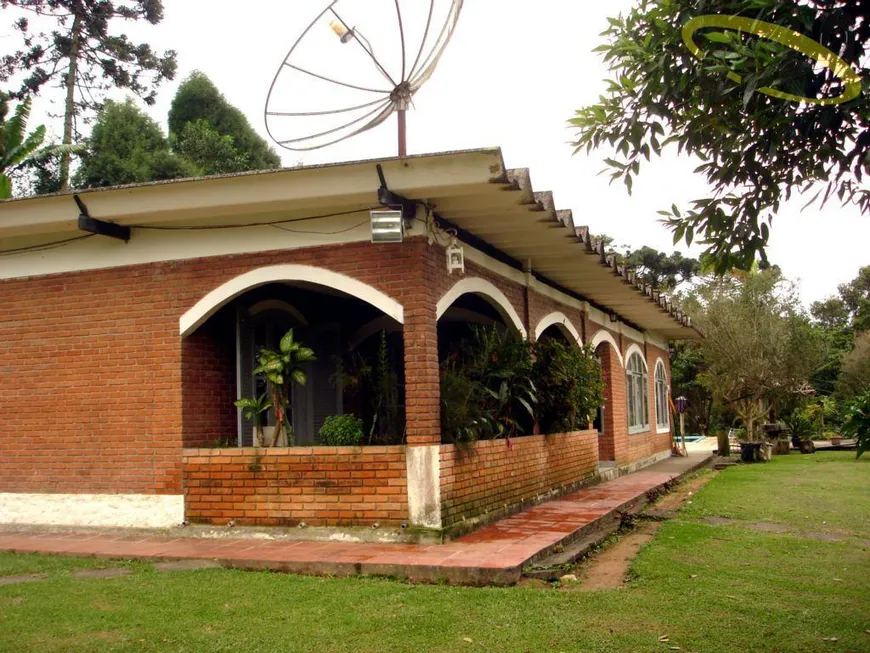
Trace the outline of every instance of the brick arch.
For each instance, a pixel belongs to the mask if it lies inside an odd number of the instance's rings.
[[[512,325],[525,339],[528,334],[521,318],[505,294],[492,283],[484,279],[476,277],[468,277],[459,281],[443,295],[437,304],[436,316],[439,320],[447,310],[462,296],[466,294],[476,294],[486,301],[500,314],[507,324]]]
[[[574,339],[572,340],[581,346],[584,344],[581,336],[568,317],[560,311],[556,311],[542,318],[535,329],[535,341],[538,341],[543,333],[551,326],[556,326],[569,340]]]
[[[619,345],[611,333],[607,330],[601,329],[594,336],[590,344],[596,352],[598,348],[602,343],[609,343],[615,352],[621,366],[624,366],[624,360]]]
[[[234,278],[208,293],[179,319],[179,329],[182,337],[189,335],[219,310],[223,306],[246,291],[271,283],[292,282],[300,281],[335,289],[365,301],[400,323],[404,325],[404,309],[398,302],[380,291],[354,278],[319,267],[303,265],[286,264],[259,268],[240,275]]]
[[[649,366],[646,357],[642,348],[636,343],[632,343],[627,349],[624,358],[623,365],[627,366],[628,362],[634,354],[638,354],[643,362],[644,367],[645,367],[649,373]]]

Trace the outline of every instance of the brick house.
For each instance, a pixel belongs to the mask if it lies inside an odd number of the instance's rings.
[[[500,149],[491,149],[253,173],[95,190],[66,194],[0,202],[0,523],[167,526],[184,520],[275,525],[411,525],[453,533],[589,481],[603,468],[638,467],[670,455],[668,340],[698,338],[688,319],[616,265],[569,212],[555,210],[551,193],[535,193],[526,170],[505,170]],[[456,323],[497,321],[533,340],[552,334],[594,347],[605,372],[607,402],[589,431],[519,437],[510,449],[500,440],[479,442],[462,450],[441,441],[439,397],[439,343]],[[351,410],[354,399],[339,380],[339,358],[377,335],[393,349],[401,388],[401,442],[354,448],[317,447],[316,434],[325,417]],[[251,430],[232,401],[261,390],[251,372],[256,348],[271,344],[290,326],[319,353],[306,385],[293,391],[293,423],[299,447],[254,449]],[[369,210],[377,206],[382,180],[391,192],[410,202],[411,214],[402,243],[372,243]],[[445,233],[454,234],[464,253],[465,271],[448,271]]]

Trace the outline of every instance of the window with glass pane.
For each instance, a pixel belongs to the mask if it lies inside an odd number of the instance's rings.
[[[626,386],[628,397],[628,424],[630,433],[639,432],[649,429],[648,375],[646,365],[639,353],[634,353],[629,359],[627,370],[627,381]]]
[[[656,419],[657,427],[661,429],[669,428],[668,392],[668,386],[664,364],[660,360],[656,367],[655,379]]]

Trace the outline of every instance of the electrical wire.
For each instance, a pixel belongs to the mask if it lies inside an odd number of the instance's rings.
[[[336,235],[346,233],[352,231],[370,223],[370,220],[365,220],[355,225],[347,228],[334,231],[317,231],[292,229],[275,224],[269,225],[276,229],[287,232],[302,234],[325,235]]]
[[[235,229],[262,226],[273,226],[337,217],[369,212],[371,208],[365,208],[346,211],[277,221],[239,224],[221,225],[166,226],[146,225],[129,225],[133,229],[163,231],[193,231],[214,230]]]
[[[9,256],[17,254],[42,251],[46,251],[58,248],[74,242],[90,238],[97,234],[88,234],[71,238],[44,244],[6,250],[0,250],[0,257]]]

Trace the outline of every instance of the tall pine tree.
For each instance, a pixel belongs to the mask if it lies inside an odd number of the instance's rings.
[[[176,70],[176,53],[170,50],[159,56],[147,43],[132,43],[126,35],[110,33],[110,27],[121,21],[145,21],[156,26],[163,18],[163,0],[0,0],[2,8],[14,8],[25,15],[16,18],[14,25],[23,38],[23,44],[18,50],[0,57],[0,81],[22,78],[18,96],[38,94],[45,85],[61,87],[64,91],[63,132],[62,143],[69,145],[78,137],[76,119],[101,110],[103,93],[112,88],[130,90],[150,105],[155,102],[155,88],[165,79],[173,80]],[[61,189],[68,187],[71,157],[66,153],[60,163]],[[48,22],[52,25],[43,31],[43,24]],[[27,13],[35,18],[32,25]]]

